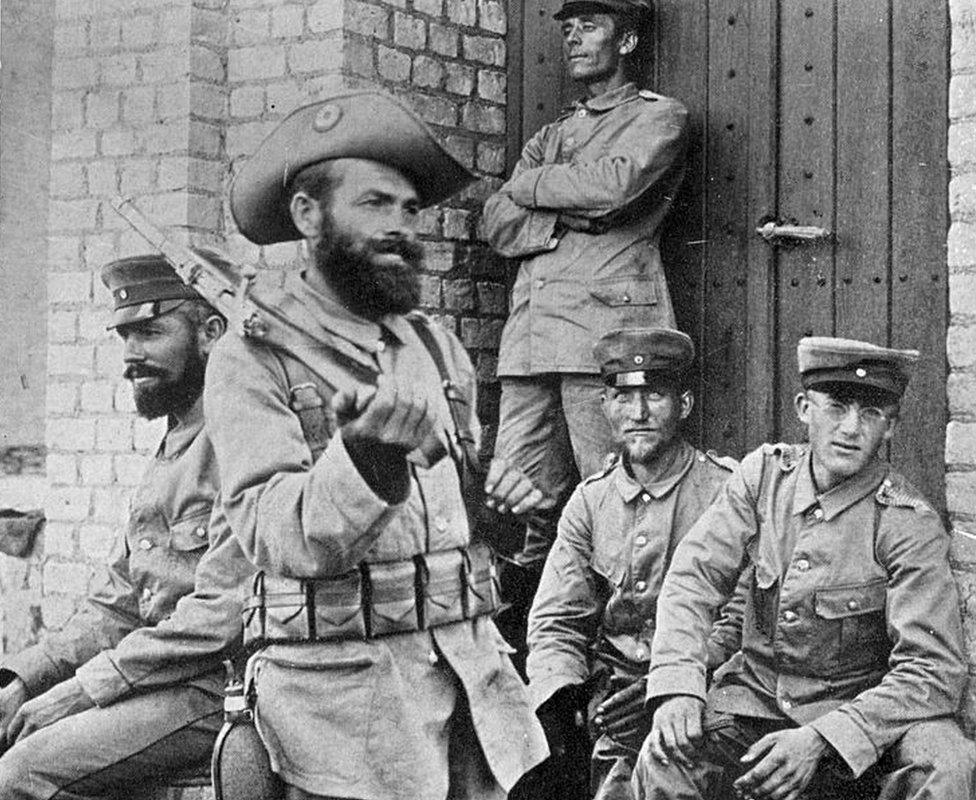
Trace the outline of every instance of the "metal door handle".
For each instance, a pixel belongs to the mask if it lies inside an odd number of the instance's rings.
[[[756,233],[769,243],[776,243],[780,241],[810,241],[826,239],[830,236],[830,231],[821,227],[785,224],[778,224],[772,220],[756,228]]]

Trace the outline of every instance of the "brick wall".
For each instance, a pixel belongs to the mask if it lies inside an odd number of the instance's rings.
[[[444,207],[424,211],[421,228],[428,252],[422,303],[468,345],[482,381],[481,412],[487,420],[496,417],[495,353],[506,306],[506,266],[474,238],[477,208],[501,180],[505,162],[505,12],[498,0],[56,0],[52,86],[51,200],[48,218],[47,283],[48,376],[46,417],[48,522],[42,543],[27,563],[0,558],[4,648],[15,651],[34,639],[40,629],[60,627],[76,607],[126,514],[127,498],[163,431],[161,422],[148,423],[134,416],[129,386],[121,379],[121,343],[105,331],[109,300],[97,276],[101,265],[113,258],[145,251],[146,246],[108,205],[117,191],[134,198],[138,206],[178,239],[223,245],[233,257],[273,270],[293,269],[300,251],[296,243],[257,249],[236,232],[223,200],[234,170],[286,113],[332,89],[352,85],[379,85],[401,96],[423,115],[457,159],[486,178]]]
[[[971,666],[970,695],[967,706],[967,719],[971,732],[976,730],[976,562],[976,0],[950,0],[951,36],[948,154],[950,165],[949,207],[951,220],[948,234],[949,298],[950,323],[947,341],[949,418],[946,434],[946,490],[949,516],[956,530],[953,540],[953,563],[960,590]]]

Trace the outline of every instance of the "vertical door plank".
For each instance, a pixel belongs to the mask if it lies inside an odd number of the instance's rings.
[[[889,68],[890,64],[888,0],[860,0],[855,4],[840,2],[837,7],[837,125],[835,253],[835,266],[836,335],[886,344],[888,331],[889,261]]]
[[[894,346],[919,348],[923,357],[907,393],[900,424],[891,447],[894,462],[941,511],[945,509],[944,448],[946,417],[946,367],[945,344],[947,320],[946,210],[947,180],[947,32],[949,28],[945,0],[915,0],[911,3],[894,3],[893,38],[892,147],[893,151],[891,341]]]
[[[709,168],[706,182],[705,227],[706,235],[702,345],[700,360],[704,374],[704,396],[700,396],[703,444],[721,452],[742,456],[746,404],[732,399],[745,397],[746,329],[743,323],[743,311],[746,307],[746,253],[750,223],[748,218],[749,172],[748,149],[749,125],[749,58],[750,4],[745,0],[712,0],[709,7],[708,126],[705,153]]]
[[[781,4],[781,37],[780,62],[781,76],[779,172],[780,178],[779,215],[785,223],[821,226],[833,231],[834,107],[834,3],[830,0],[807,0],[803,3],[789,2]],[[804,335],[829,335],[833,333],[833,251],[829,241],[780,246],[779,251],[779,291],[777,318],[779,374],[783,380],[777,387],[779,434],[790,441],[803,435],[793,412],[791,397],[797,386],[795,352],[796,342]]]
[[[662,237],[661,250],[679,328],[692,335],[699,353],[702,349],[704,259],[705,253],[704,243],[707,233],[704,228],[705,182],[711,168],[705,157],[708,104],[708,2],[701,0],[690,4],[687,0],[656,0],[654,11],[655,51],[652,87],[658,92],[678,99],[689,108],[691,130],[685,179]],[[693,440],[700,441],[701,422],[700,407],[696,403],[696,409],[687,425],[687,433]],[[699,358],[696,394],[700,400],[707,390],[701,383],[703,375]]]
[[[522,137],[523,143],[544,125],[554,120],[565,103],[564,93],[568,84],[563,67],[559,23],[551,17],[561,6],[560,0],[524,0],[524,26],[522,32]]]
[[[525,91],[524,46],[525,14],[530,12],[535,0],[507,0],[506,12],[509,23],[507,27],[507,52],[506,155],[507,170],[506,175],[510,174],[518,160],[524,139],[522,134],[523,124],[523,103],[526,97]]]
[[[747,330],[747,358],[745,366],[745,390],[740,400],[746,408],[743,451],[751,450],[762,442],[779,439],[775,418],[775,399],[778,389],[775,304],[776,294],[776,253],[753,231],[760,220],[773,217],[778,205],[778,184],[776,171],[778,136],[777,89],[778,65],[778,0],[752,0],[749,24],[750,56],[748,104],[749,134],[745,152],[748,158],[748,191],[744,232],[747,269],[747,291],[743,323]]]

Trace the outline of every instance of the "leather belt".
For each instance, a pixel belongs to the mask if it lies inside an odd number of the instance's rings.
[[[496,579],[493,555],[485,545],[478,545],[418,555],[411,559],[383,562],[362,562],[357,569],[329,579],[291,579],[259,572],[254,576],[250,597],[244,602],[243,616],[246,643],[251,646],[287,642],[294,643],[376,638],[392,634],[417,631],[492,614],[498,606]]]

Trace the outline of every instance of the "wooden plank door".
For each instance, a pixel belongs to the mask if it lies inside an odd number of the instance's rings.
[[[795,346],[802,335],[836,335],[922,350],[922,362],[910,388],[891,454],[894,461],[940,508],[944,506],[945,342],[947,319],[946,227],[947,11],[945,0],[892,3],[887,0],[655,0],[655,62],[649,66],[648,84],[683,101],[692,112],[693,137],[688,174],[662,248],[680,327],[692,333],[699,348],[698,402],[692,432],[702,445],[738,456],[763,441],[801,437],[791,402],[797,388]],[[522,0],[518,74],[512,74],[515,145],[553,116],[571,91],[553,65],[558,56],[558,33],[551,17],[558,0]],[[755,229],[768,220],[822,228],[831,234],[822,240],[768,244]]]

